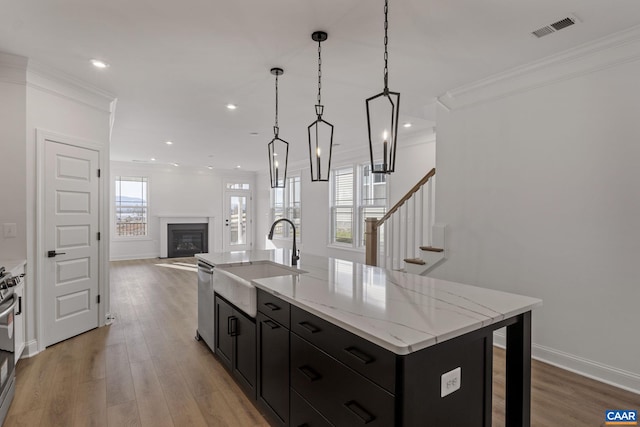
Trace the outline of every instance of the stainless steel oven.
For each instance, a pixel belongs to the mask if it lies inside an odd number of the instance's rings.
[[[0,425],[3,423],[8,411],[15,392],[15,359],[14,312],[18,299],[14,293],[13,288],[8,286],[8,279],[10,279],[10,275],[0,278]]]

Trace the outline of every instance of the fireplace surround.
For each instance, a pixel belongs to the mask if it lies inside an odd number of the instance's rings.
[[[168,229],[170,224],[207,224],[208,232],[207,245],[208,251],[216,251],[216,242],[214,241],[215,219],[213,216],[205,214],[201,215],[162,214],[157,215],[159,222],[160,239],[159,244],[160,258],[169,258],[168,250],[169,242]]]
[[[184,257],[189,257],[199,253],[208,253],[208,223],[182,223],[178,224],[167,224],[167,258]]]

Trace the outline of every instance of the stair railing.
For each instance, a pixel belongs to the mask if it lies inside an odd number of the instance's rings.
[[[419,257],[420,246],[431,245],[431,228],[434,218],[434,185],[436,169],[434,167],[420,180],[380,219],[372,218],[366,218],[365,239],[365,264],[393,269],[400,269],[405,258]]]

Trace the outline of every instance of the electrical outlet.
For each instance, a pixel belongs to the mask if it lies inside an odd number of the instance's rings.
[[[461,385],[461,368],[459,367],[455,369],[446,373],[441,376],[441,397],[444,397],[460,389]]]
[[[4,238],[16,238],[17,236],[17,224],[15,223],[4,223],[3,226],[3,234]]]

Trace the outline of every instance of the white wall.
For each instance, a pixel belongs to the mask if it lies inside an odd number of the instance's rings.
[[[26,58],[0,53],[0,159],[2,163],[0,170],[0,186],[2,197],[2,206],[0,210],[0,259],[26,259],[27,248],[26,205],[26,150],[25,139],[26,117]],[[15,223],[17,227],[17,236],[13,238],[4,238],[3,223]]]
[[[311,182],[308,161],[291,164],[288,176],[300,174],[301,178],[302,233],[301,252],[303,256],[305,253],[323,256],[329,256],[364,263],[364,249],[343,248],[329,244],[330,240],[329,182]],[[432,131],[409,135],[400,146],[397,155],[396,172],[388,176],[389,188],[389,208],[393,205],[435,165],[435,139]],[[258,192],[256,197],[258,205],[257,230],[258,240],[267,235],[271,223],[270,212],[270,187],[268,172],[258,175]],[[332,169],[350,165],[369,162],[368,146],[363,146],[363,149],[346,153],[333,153]],[[270,247],[269,243],[259,248]]]
[[[48,131],[91,142],[102,147],[106,157],[109,146],[109,128],[112,97],[64,76],[55,75],[49,70],[41,70],[29,63],[28,58],[0,53],[0,137],[3,165],[0,169],[0,185],[4,203],[0,213],[0,223],[17,223],[17,238],[5,239],[0,235],[0,258],[27,259],[25,297],[27,354],[33,354],[38,351],[38,335],[39,309],[36,299],[38,258],[36,251],[37,234],[36,219],[36,210],[41,208],[36,201],[36,129]],[[108,273],[103,268],[102,284],[108,292]],[[107,208],[108,194],[102,194],[103,207]],[[102,311],[108,308],[108,293]],[[102,251],[102,263],[106,258],[106,251]],[[102,245],[108,250],[108,242]]]
[[[534,355],[629,388],[640,390],[640,343],[637,330],[640,323],[640,277],[637,267],[640,256],[640,184],[637,173],[640,162],[640,63],[637,59],[588,69],[575,75],[557,76],[544,85],[537,81],[532,86],[502,94],[496,100],[485,86],[481,89],[488,99],[477,99],[450,111],[442,106],[438,110],[438,127],[436,221],[447,224],[447,260],[430,274],[437,277],[542,298],[545,306],[534,311]]]
[[[223,214],[223,186],[225,179],[240,179],[248,182],[255,188],[255,178],[254,173],[193,169],[163,165],[142,164],[113,161],[111,165],[111,177],[120,176],[147,176],[149,181],[149,236],[145,238],[131,238],[127,239],[115,237],[113,227],[111,227],[111,260],[151,258],[160,257],[160,235],[158,215],[167,216],[192,216],[196,217],[209,216],[215,217],[215,223],[209,232],[213,232],[216,246],[208,251],[213,252],[222,250]],[[115,223],[114,212],[114,179],[111,179],[111,224]]]

